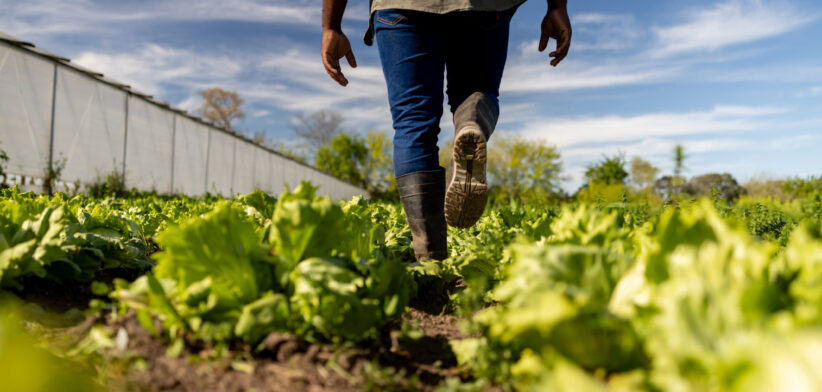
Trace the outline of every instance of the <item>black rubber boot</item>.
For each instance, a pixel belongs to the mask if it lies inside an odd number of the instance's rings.
[[[445,216],[448,224],[454,227],[465,228],[472,226],[479,220],[486,206],[488,191],[486,180],[487,142],[494,130],[498,117],[498,107],[490,97],[480,92],[475,92],[464,101],[457,109],[454,114],[455,134],[449,177],[445,198]]]
[[[444,211],[445,177],[444,169],[440,168],[440,170],[415,172],[403,175],[397,178],[397,187],[406,217],[413,236],[412,245],[417,260],[444,260],[447,256],[447,228]]]

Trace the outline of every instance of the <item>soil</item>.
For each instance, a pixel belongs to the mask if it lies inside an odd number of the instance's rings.
[[[448,377],[464,377],[448,344],[449,340],[465,338],[458,325],[460,320],[448,305],[448,295],[439,290],[430,290],[436,294],[413,301],[402,319],[415,325],[424,334],[419,340],[401,336],[399,320],[385,328],[383,341],[373,343],[370,347],[343,348],[306,343],[289,334],[272,332],[263,342],[264,351],[253,353],[250,347],[243,345],[232,346],[230,358],[247,358],[233,364],[231,359],[211,360],[214,348],[191,342],[180,356],[171,358],[166,355],[168,343],[153,336],[138,323],[134,310],[113,322],[96,313],[60,334],[66,347],[80,341],[93,326],[104,323],[116,334],[124,334],[128,337],[126,350],[109,349],[103,352],[105,362],[113,364],[102,368],[107,369],[107,388],[114,391],[308,391],[411,390],[432,391]],[[35,303],[52,312],[64,312],[70,309],[87,309],[90,299],[97,298],[90,290],[90,284],[62,285],[51,280],[33,278],[24,283],[25,291],[16,293],[23,301]],[[94,279],[110,284],[114,278],[135,279],[133,272],[112,270],[101,274]],[[135,359],[141,359],[146,365],[137,370],[127,370],[135,363]],[[449,291],[459,287],[460,281],[447,286]]]
[[[139,324],[134,313],[130,312],[118,320],[107,323],[115,334],[122,329],[128,337],[128,349],[124,352],[107,352],[114,360],[137,357],[144,358],[147,365],[145,369],[109,375],[109,390],[122,391],[297,391],[418,390],[431,391],[446,378],[462,376],[447,340],[465,338],[457,324],[460,319],[451,314],[433,314],[410,307],[403,319],[417,324],[425,336],[415,340],[398,336],[398,325],[394,325],[393,332],[385,333],[386,341],[365,348],[337,348],[303,342],[291,335],[283,333],[272,333],[262,342],[266,349],[253,355],[253,359],[243,362],[243,366],[232,366],[231,360],[207,361],[211,347],[190,348],[177,358],[166,357],[167,344],[153,336]],[[232,348],[233,357],[252,357],[250,347],[238,346]],[[72,333],[81,335],[83,328],[88,328],[94,323],[87,320],[82,325],[78,325]],[[377,372],[384,375],[374,377]]]

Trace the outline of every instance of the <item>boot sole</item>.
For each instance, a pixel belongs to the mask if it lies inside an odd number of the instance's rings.
[[[445,215],[447,223],[452,227],[465,228],[473,226],[481,217],[486,207],[488,192],[485,173],[487,157],[486,139],[482,132],[476,127],[467,127],[460,130],[455,140],[451,158],[453,172],[446,188],[445,201]]]

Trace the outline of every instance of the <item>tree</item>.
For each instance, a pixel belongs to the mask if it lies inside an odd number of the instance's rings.
[[[367,183],[367,189],[371,194],[373,198],[388,200],[398,200],[393,164],[393,145],[387,133],[382,130],[373,130],[368,132],[366,139],[366,143],[368,154],[364,167],[364,170]]]
[[[774,179],[763,176],[759,176],[759,177],[751,179],[742,185],[746,189],[746,194],[752,197],[761,198],[771,198],[775,200],[786,201],[791,199],[791,195],[786,191],[785,186],[787,182],[785,179]]]
[[[728,201],[734,200],[745,193],[745,189],[741,187],[731,174],[727,173],[709,173],[690,179],[682,188],[683,192],[693,196],[711,196],[715,190],[718,196]]]
[[[624,155],[619,154],[608,158],[606,155],[602,161],[587,167],[585,174],[586,179],[590,182],[596,182],[608,185],[625,185],[625,179],[630,175],[625,169],[625,163]]]
[[[270,147],[284,156],[296,161],[304,163],[307,163],[307,158],[302,154],[286,145],[282,142],[278,142],[280,143],[275,144]]]
[[[649,162],[637,156],[633,158],[631,162],[630,173],[631,182],[635,185],[637,189],[646,189],[653,186],[655,180],[658,172],[658,168],[654,166]]]
[[[366,176],[363,169],[368,159],[368,150],[365,139],[355,135],[350,135],[344,132],[339,133],[324,146],[320,147],[315,156],[315,166],[321,170],[359,187],[367,188]]]
[[[685,170],[684,163],[686,156],[684,152],[684,148],[681,144],[677,144],[674,149],[674,174],[672,178],[673,192],[674,196],[678,196],[680,194],[682,185],[685,183],[685,179],[682,175],[682,172]]]
[[[217,87],[198,92],[203,99],[203,102],[197,112],[199,114],[206,119],[212,122],[218,127],[222,127],[228,130],[235,131],[232,125],[232,121],[244,118],[246,114],[242,111],[241,107],[245,101],[241,98],[237,92],[224,90]]]
[[[290,127],[294,133],[304,141],[309,149],[309,153],[314,153],[326,145],[340,133],[345,132],[343,127],[344,117],[339,113],[328,110],[320,110],[310,114],[301,113],[296,115],[292,120]]]
[[[815,176],[811,176],[807,178],[796,177],[788,178],[783,185],[783,189],[794,198],[804,198],[813,196],[822,192],[822,176],[819,177]]]
[[[532,202],[544,202],[548,199],[560,197],[562,193],[560,186],[562,165],[560,155],[555,146],[550,145],[538,140],[530,140],[514,135],[499,135],[489,145],[487,171],[489,183],[492,187],[489,191],[492,202],[498,202],[502,200],[514,200],[525,203]]]
[[[339,133],[330,141],[318,150],[315,156],[315,166],[324,171],[354,185],[365,188],[374,199],[391,200],[398,201],[393,171],[392,146],[385,131],[372,130],[364,137],[343,132]]]
[[[667,175],[659,178],[655,181],[653,186],[654,192],[658,194],[665,199],[670,199],[674,194],[674,183],[673,176]]]

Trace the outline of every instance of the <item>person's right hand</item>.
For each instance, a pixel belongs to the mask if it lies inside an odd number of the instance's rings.
[[[351,68],[356,68],[356,61],[350,46],[350,42],[340,30],[324,29],[322,39],[322,56],[323,64],[328,74],[341,85],[345,87],[348,83],[341,70],[339,59],[345,56]]]
[[[541,35],[538,47],[539,52],[543,52],[546,48],[550,38],[556,39],[557,43],[556,50],[550,53],[548,57],[553,57],[550,63],[555,67],[567,56],[570,46],[572,32],[570,20],[567,11],[566,7],[556,7],[548,10],[541,24]]]

